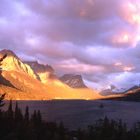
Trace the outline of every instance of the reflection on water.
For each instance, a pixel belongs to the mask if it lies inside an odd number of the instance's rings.
[[[120,119],[120,117],[123,121],[127,122],[129,126],[132,126],[134,122],[137,122],[140,118],[140,103],[136,102],[132,102],[114,101],[94,101],[74,100],[64,101],[57,100],[59,101],[53,100],[55,101],[18,101],[19,106],[22,110],[24,113],[25,109],[25,108],[28,104],[31,113],[35,110],[40,110],[42,115],[43,119],[47,121],[53,121],[58,122],[63,121],[66,127],[73,128],[75,128],[84,127],[90,124],[93,124],[95,120],[97,120],[106,116],[112,119]],[[6,109],[8,105],[7,101],[3,109]],[[100,106],[102,105],[103,107]]]

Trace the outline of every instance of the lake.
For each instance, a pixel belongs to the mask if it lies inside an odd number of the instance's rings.
[[[110,101],[100,100],[96,101],[76,100],[53,100],[51,101],[18,101],[19,106],[22,110],[23,114],[25,112],[25,108],[28,104],[31,114],[34,110],[40,110],[42,115],[42,118],[47,121],[53,121],[58,122],[63,121],[63,122],[67,128],[74,129],[81,127],[83,128],[86,126],[92,124],[97,120],[106,116],[110,118],[110,119],[114,119],[116,120],[121,119],[128,124],[129,127],[133,126],[133,124],[139,120],[140,120],[140,102],[136,102],[118,101]],[[8,105],[7,101],[3,109],[6,109]],[[13,104],[14,102],[13,106],[14,108],[15,102],[14,101]],[[103,107],[99,107],[102,105],[103,103]]]

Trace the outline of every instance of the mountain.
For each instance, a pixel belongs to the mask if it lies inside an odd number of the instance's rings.
[[[121,88],[120,89],[113,85],[110,85],[108,88],[104,89],[101,91],[100,92],[101,95],[106,96],[111,95],[124,94],[126,90],[127,89]]]
[[[55,73],[55,71],[52,66],[48,65],[40,64],[36,61],[31,62],[29,61],[24,62],[29,65],[30,65],[30,66],[37,74],[42,83],[47,84],[54,82],[54,84],[57,84],[64,87],[68,86],[72,88],[87,88],[83,81],[82,77],[81,75],[67,74],[66,74],[59,78],[57,76]]]
[[[0,51],[0,58],[1,58],[5,55],[6,55],[8,56],[4,59],[3,60],[1,63],[1,69],[7,71],[17,71],[23,73],[25,73],[32,77],[32,78],[37,79],[37,75],[36,74],[31,68],[29,65],[23,63],[16,55],[16,54],[9,50],[4,50]]]
[[[49,79],[57,79],[57,77],[54,72],[55,72],[53,68],[49,65],[46,65],[40,64],[36,61],[31,62],[29,61],[25,61],[25,63],[29,65],[35,72],[35,74],[36,72],[38,76],[42,83],[47,83]]]
[[[55,88],[55,86],[60,87],[66,88],[67,86],[65,83],[61,82],[57,76],[56,77],[55,70],[49,65],[40,64],[36,61],[31,62],[29,61],[24,62],[29,65],[30,65],[31,68],[35,71],[39,78],[41,82],[47,86],[49,86],[53,85]]]
[[[138,88],[135,87],[137,86],[133,87],[133,89],[129,90],[125,93],[125,96],[120,98],[121,100],[134,101],[140,101],[140,87],[136,87]]]
[[[46,95],[44,97],[43,92],[42,88],[43,89],[42,85],[39,80],[38,81],[37,75],[32,69],[30,66],[24,63],[17,57],[15,53],[9,50],[4,50],[0,51],[0,58],[4,58],[2,57],[6,55],[8,56],[1,61],[0,70],[0,93],[7,93],[6,96],[7,99],[36,99],[41,98],[43,97],[47,98]],[[39,94],[37,95],[33,93],[38,92]]]
[[[132,87],[127,90],[126,89],[125,96],[120,99],[125,100],[136,101],[140,101],[140,85],[136,85]]]
[[[140,101],[140,85],[137,85],[133,86],[130,88],[124,91],[122,95],[124,96],[113,97],[109,98],[107,97],[106,100],[108,98],[110,100],[110,99],[115,100],[130,101]]]
[[[94,90],[93,90],[86,88],[72,88],[67,85],[59,80],[55,74],[54,70],[51,66],[39,64],[38,62],[34,62],[28,63],[23,61],[13,52],[9,50],[4,50],[0,51],[0,93],[6,93],[6,99],[19,100],[40,100],[61,99],[97,99],[104,98],[104,97],[100,95]],[[76,86],[79,87],[83,87],[83,83],[82,82],[81,86]],[[81,76],[80,78],[79,75],[77,79],[81,80]]]
[[[114,94],[113,90],[117,88],[113,85],[110,85],[108,88],[104,89],[100,92],[100,94],[105,96]]]
[[[135,91],[136,92],[126,93],[124,95],[120,97],[115,97],[113,98],[112,96],[111,98],[108,98],[109,100],[111,99],[111,100],[121,100],[121,101],[137,101],[140,102],[140,88]],[[107,98],[106,99],[107,99]]]
[[[59,78],[62,82],[68,85],[69,87],[74,88],[87,88],[87,86],[85,85],[81,75],[67,74],[63,75],[63,76]]]
[[[39,64],[38,61],[31,61],[33,62],[29,61],[25,61],[25,63],[26,63],[32,67],[32,70],[33,68],[35,72],[40,73],[45,72],[54,73],[54,69],[49,65],[47,65]]]
[[[128,94],[137,92],[137,89],[139,92],[140,88],[140,85],[135,85],[131,87],[132,88],[127,89],[125,93]]]

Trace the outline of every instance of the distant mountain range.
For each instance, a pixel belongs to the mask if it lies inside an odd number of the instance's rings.
[[[110,85],[110,87],[105,89],[101,91],[100,92],[101,95],[106,96],[111,95],[124,94],[125,93],[127,89],[123,88],[120,88],[120,89],[113,85]]]
[[[81,75],[68,74],[64,74],[62,77],[58,77],[55,72],[54,68],[52,68],[52,66],[45,64],[47,65],[40,64],[36,61],[34,62],[22,61],[15,53],[10,50],[2,50],[0,53],[0,93],[6,93],[6,99],[23,100],[38,100],[59,99],[95,99],[104,98],[97,91],[89,89],[84,83],[84,82]]]
[[[124,96],[119,99],[123,100],[136,101],[140,101],[140,85],[136,85],[132,87],[125,91],[125,92]]]
[[[107,97],[106,100],[107,98],[110,100],[110,99],[117,100],[121,100],[125,101],[123,100],[130,101],[140,101],[140,85],[135,85],[130,88],[126,89],[117,89],[115,86],[115,90],[111,88],[107,89],[101,91],[100,94]],[[114,97],[110,97],[108,98],[108,94],[109,95],[122,95],[119,97],[115,96],[115,99]]]

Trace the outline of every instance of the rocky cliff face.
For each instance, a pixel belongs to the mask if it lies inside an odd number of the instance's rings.
[[[61,77],[60,78],[61,81],[66,84],[70,87],[75,88],[87,88],[87,86],[85,85],[81,75],[67,74],[66,74]]]
[[[49,65],[46,65],[40,64],[36,61],[25,61],[26,64],[30,65],[33,70],[34,68],[34,71],[38,73],[45,72],[54,73],[54,69]]]
[[[32,69],[30,66],[22,62],[12,51],[8,50],[4,50],[0,51],[0,61],[1,59],[0,68],[0,93],[6,93],[6,99],[20,100],[20,99],[24,100],[28,99],[29,100],[34,99],[32,100],[41,99],[48,99],[47,94],[45,94],[43,93],[47,90],[45,88],[38,79],[37,76],[37,75]],[[4,57],[5,56],[7,57]]]
[[[24,73],[30,76],[35,79],[37,79],[37,75],[32,69],[29,65],[23,63],[12,51],[8,50],[3,50],[1,51],[0,52],[0,58],[3,58],[3,56],[8,55],[2,60],[0,68],[2,69],[0,70],[7,71],[16,71]]]
[[[42,83],[48,83],[49,80],[57,79],[57,77],[54,72],[54,70],[50,65],[46,65],[40,64],[36,61],[31,62],[27,61],[25,63],[29,65],[30,65],[31,68],[36,72],[40,79]]]

